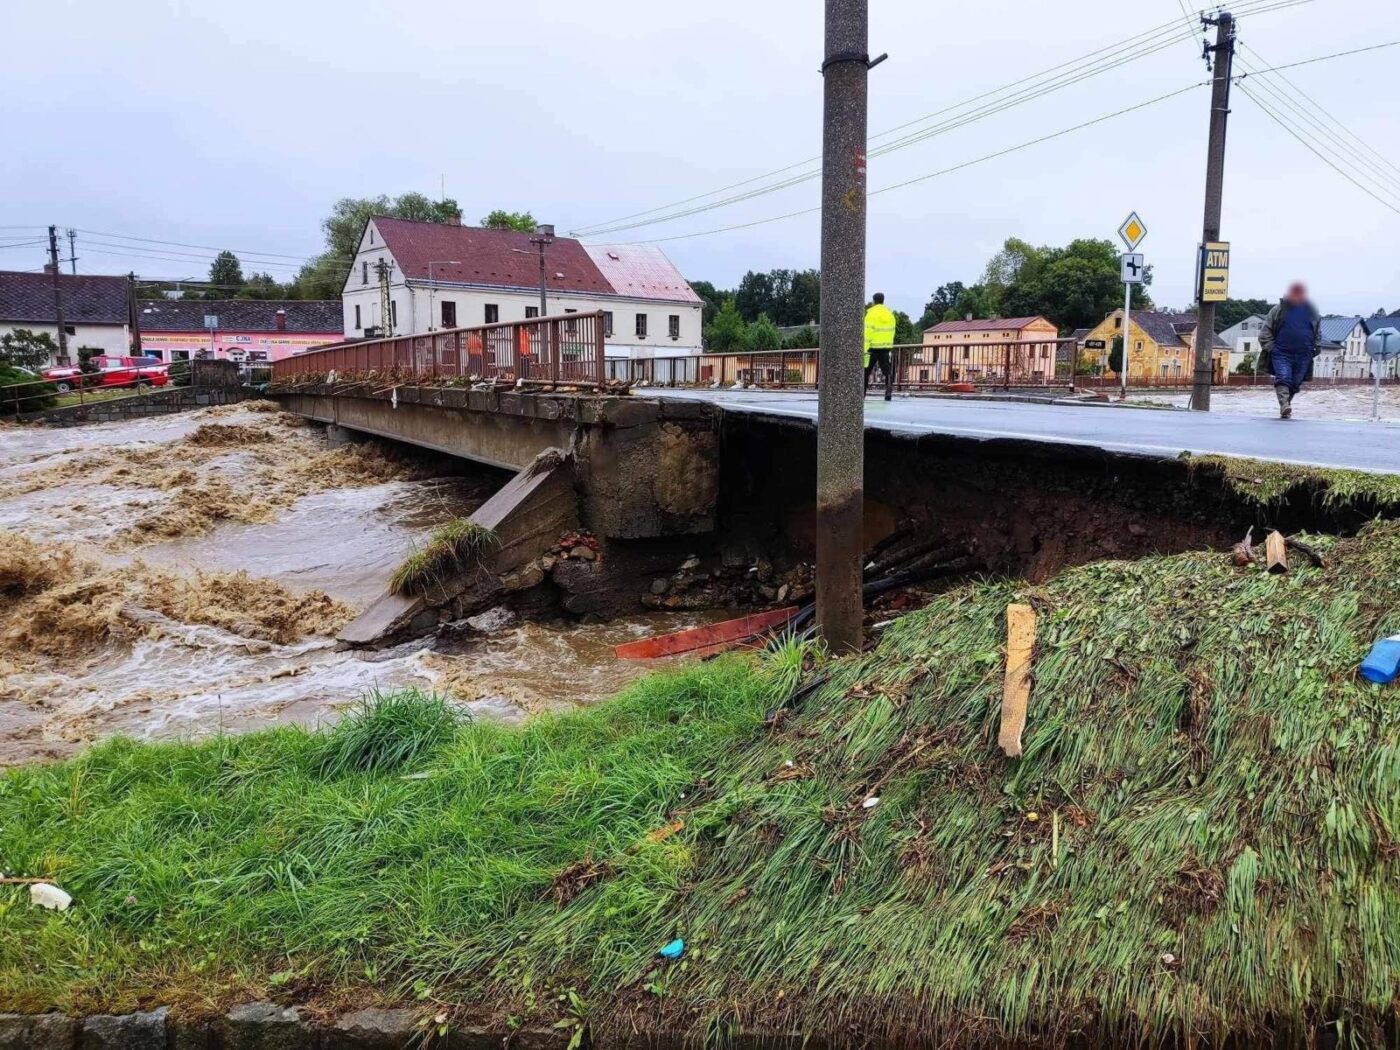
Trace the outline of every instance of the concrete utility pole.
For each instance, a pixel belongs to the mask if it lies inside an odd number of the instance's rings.
[[[143,352],[142,347],[142,338],[140,324],[140,314],[141,310],[137,297],[136,277],[133,271],[128,273],[128,302],[130,337],[130,348],[132,356],[141,356]]]
[[[821,637],[832,653],[859,652],[862,640],[864,386],[862,360],[865,298],[867,86],[869,69],[867,0],[825,0],[824,114],[822,184],[819,388],[817,448],[816,618]]]
[[[66,364],[69,360],[65,318],[63,307],[63,297],[60,283],[61,277],[57,241],[56,226],[50,225],[48,229],[51,278],[53,289],[60,360]]]
[[[68,228],[66,233],[70,246],[70,266],[72,275],[76,275],[76,251],[75,247],[76,233],[76,229]]]
[[[539,261],[539,314],[541,318],[547,316],[547,290],[546,249],[554,241],[555,227],[551,224],[542,224],[537,227],[535,235],[530,238],[530,243],[537,245]]]
[[[1235,43],[1235,23],[1231,13],[1223,11],[1213,18],[1202,17],[1203,24],[1217,26],[1216,45],[1206,47],[1208,57],[1213,52],[1213,82],[1205,193],[1203,233],[1197,261],[1198,320],[1194,349],[1193,389],[1190,407],[1199,411],[1210,411],[1215,313],[1215,302],[1206,302],[1200,276],[1204,263],[1204,245],[1220,241],[1226,138]]]

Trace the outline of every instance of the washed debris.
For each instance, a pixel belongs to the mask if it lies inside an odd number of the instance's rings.
[[[1270,532],[1266,538],[1265,554],[1266,566],[1267,571],[1272,574],[1283,574],[1288,572],[1287,545],[1285,538],[1279,531],[1275,530]]]
[[[795,605],[781,609],[747,615],[715,624],[696,627],[617,645],[614,650],[617,658],[632,660],[656,659],[683,654],[694,655],[709,655],[739,646],[770,633],[786,625],[799,610]]]
[[[1007,629],[1007,649],[1005,678],[998,745],[1008,757],[1020,757],[1022,753],[1022,737],[1027,719],[1028,704],[1031,688],[1031,664],[1035,640],[1036,620],[1034,609],[1028,604],[1013,603],[1006,607]]]
[[[50,883],[40,882],[30,885],[30,898],[33,905],[51,910],[66,911],[72,903],[73,898],[65,891]]]
[[[1244,567],[1253,563],[1255,559],[1255,553],[1252,542],[1253,526],[1249,526],[1244,538],[1232,548],[1232,553],[1234,564],[1239,567]]]
[[[1377,684],[1389,684],[1400,677],[1400,633],[1376,641],[1368,654],[1361,663],[1359,673],[1364,680]]]
[[[684,954],[686,947],[685,943],[683,939],[678,938],[663,946],[657,953],[661,958],[672,961],[678,959]]]

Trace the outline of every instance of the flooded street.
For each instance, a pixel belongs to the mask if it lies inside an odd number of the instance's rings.
[[[437,525],[472,512],[504,481],[504,475],[458,461],[426,462],[371,443],[328,450],[322,432],[259,403],[124,423],[65,429],[0,427],[0,599],[9,607],[0,613],[0,765],[61,757],[92,741],[118,733],[146,739],[181,739],[284,722],[316,724],[368,691],[413,687],[451,694],[480,716],[517,721],[529,713],[602,698],[649,668],[615,660],[611,646],[648,634],[710,621],[706,614],[655,615],[602,625],[522,623],[501,615],[381,654],[335,650],[334,631],[381,592],[393,567]]]

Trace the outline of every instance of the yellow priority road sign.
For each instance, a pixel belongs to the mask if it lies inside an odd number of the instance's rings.
[[[1202,246],[1201,279],[1201,302],[1221,302],[1229,298],[1230,242],[1209,242]]]
[[[1127,247],[1129,253],[1135,252],[1138,246],[1145,237],[1148,229],[1134,210],[1119,228],[1118,232],[1120,237]]]

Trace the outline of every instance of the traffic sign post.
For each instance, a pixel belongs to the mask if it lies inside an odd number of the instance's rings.
[[[1368,337],[1366,349],[1373,362],[1372,366],[1374,379],[1373,390],[1373,421],[1379,419],[1379,399],[1381,368],[1383,364],[1400,356],[1400,331],[1393,327],[1385,327],[1377,330]]]
[[[1199,268],[1200,282],[1198,293],[1198,302],[1225,302],[1229,297],[1230,242],[1211,242],[1203,245],[1201,249],[1201,259]]]
[[[1134,210],[1118,228],[1118,235],[1129,251],[1120,258],[1121,271],[1125,287],[1125,300],[1121,341],[1122,345],[1120,360],[1120,399],[1126,400],[1128,371],[1129,367],[1131,290],[1134,283],[1141,283],[1145,267],[1142,255],[1135,252],[1147,233],[1147,227]]]

